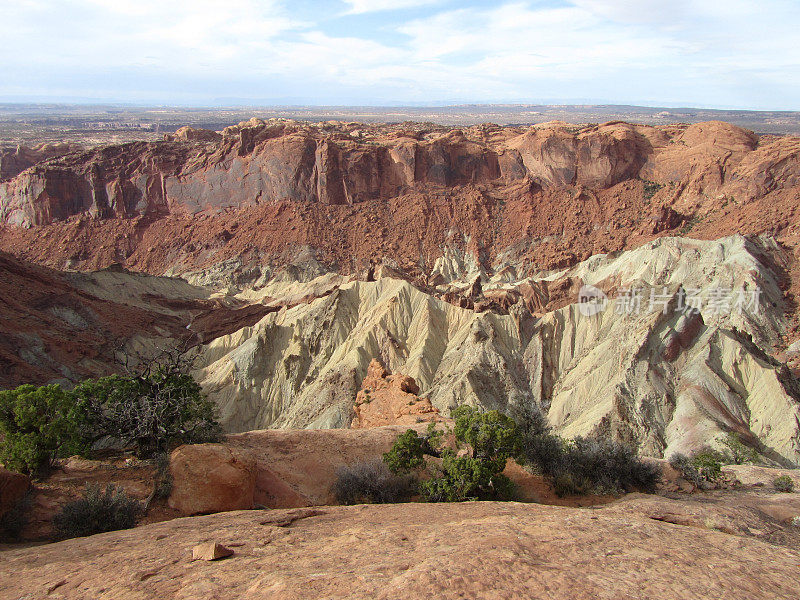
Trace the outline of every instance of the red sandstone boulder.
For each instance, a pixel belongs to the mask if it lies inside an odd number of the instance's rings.
[[[174,451],[170,458],[170,469],[173,479],[172,491],[168,501],[170,507],[186,515],[204,514],[227,511],[253,508],[257,472],[255,462],[246,455],[221,444],[183,445]]]

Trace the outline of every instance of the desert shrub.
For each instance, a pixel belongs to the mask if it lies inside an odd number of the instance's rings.
[[[454,432],[457,445],[469,444],[471,451],[469,456],[458,456],[451,448],[442,452],[442,466],[433,472],[431,477],[420,484],[421,495],[428,501],[462,501],[470,499],[488,500],[493,499],[504,500],[514,498],[513,483],[503,474],[508,458],[518,456],[521,450],[521,437],[514,420],[496,410],[483,412],[468,406],[460,406],[451,413],[455,421]]]
[[[537,407],[527,407],[523,409],[517,409],[513,416],[518,424],[521,438],[521,455],[529,467],[533,468],[543,475],[551,476],[559,471],[563,463],[565,448],[565,442],[559,437],[551,433],[550,427],[543,413]]]
[[[29,491],[13,507],[0,518],[0,540],[18,541],[29,519],[29,512],[32,505],[32,493]]]
[[[597,492],[589,479],[568,471],[561,471],[552,478],[553,489],[557,496],[561,497],[565,496],[588,495]]]
[[[695,453],[690,457],[680,453],[673,454],[669,460],[671,466],[680,472],[684,478],[698,487],[702,487],[708,484],[712,484],[718,480],[721,474],[721,468],[726,459],[725,455],[718,451],[706,448]]]
[[[517,413],[520,424],[522,456],[527,464],[552,480],[555,492],[559,495],[581,495],[593,493],[616,493],[626,490],[636,489],[644,491],[653,491],[659,476],[657,468],[639,459],[633,448],[612,440],[578,438],[568,442],[552,433],[543,414],[533,406]]]
[[[513,419],[496,410],[482,412],[470,406],[459,406],[451,413],[455,421],[454,433],[457,441],[469,444],[472,450],[472,457],[483,461],[496,462],[495,466],[504,468],[507,459],[520,455],[522,446],[520,433],[516,423]]]
[[[440,449],[443,432],[431,424],[423,437],[410,429],[398,437],[390,450],[383,455],[383,460],[389,470],[395,474],[408,473],[417,470],[427,470],[427,476],[418,486],[419,492],[426,501],[462,501],[470,499],[509,499],[515,496],[514,485],[503,473],[508,458],[519,454],[521,447],[520,435],[514,420],[496,411],[483,412],[471,407],[459,407],[452,412],[455,422],[454,432],[457,447],[469,444],[470,454],[458,456],[451,448]],[[440,466],[430,467],[425,460],[426,456],[443,458]]]
[[[516,496],[513,484],[507,477],[497,470],[496,461],[464,456],[458,456],[451,450],[446,450],[443,455],[442,466],[431,478],[420,483],[420,491],[424,499],[429,502],[459,502],[469,500],[510,500]]]
[[[53,518],[52,522],[55,535],[61,539],[86,536],[104,532],[130,528],[134,526],[142,510],[139,502],[135,499],[130,497],[120,488],[109,484],[103,492],[98,486],[89,485],[86,489],[84,497],[66,504],[61,509]]]
[[[670,457],[669,462],[671,466],[681,473],[682,477],[693,484],[697,487],[701,487],[705,482],[706,480],[698,469],[693,463],[691,458],[682,453],[675,453]]]
[[[774,487],[776,491],[781,492],[792,492],[794,489],[794,482],[791,477],[787,475],[783,475],[776,478],[773,482]]]
[[[215,407],[201,392],[199,384],[186,372],[187,364],[179,360],[150,363],[136,373],[124,376],[117,375],[83,381],[68,392],[58,385],[41,386],[24,385],[12,390],[0,391],[0,460],[7,468],[26,473],[44,470],[57,458],[76,454],[88,455],[99,440],[109,438],[124,446],[132,448],[142,458],[166,452],[178,444],[217,441],[222,431],[216,420]]]
[[[0,460],[7,468],[25,473],[34,473],[47,469],[57,457],[86,452],[91,448],[91,426],[85,406],[58,385],[39,386],[23,385],[12,390],[0,391]]]
[[[373,460],[340,467],[336,473],[336,479],[332,488],[332,492],[339,503],[343,504],[372,503],[393,503],[408,500],[414,493],[416,479],[411,475],[400,475],[393,473],[383,461],[379,459]]]
[[[426,440],[415,431],[410,428],[395,440],[390,450],[383,455],[383,461],[387,467],[394,474],[408,473],[425,465],[424,456],[428,451]]]
[[[643,180],[643,194],[645,199],[648,200],[652,199],[653,197],[663,186],[662,184],[653,181],[647,180]]]
[[[154,456],[152,460],[153,466],[155,467],[153,489],[148,497],[145,501],[143,508],[143,512],[147,513],[152,502],[157,499],[163,499],[169,497],[172,491],[174,480],[169,468],[169,455],[166,453],[161,453]]]
[[[650,492],[654,490],[659,477],[659,471],[656,467],[641,460],[636,454],[633,448],[625,444],[610,440],[577,437],[566,444],[561,465],[553,475],[557,494],[560,487],[565,492],[571,485],[574,494],[597,493],[615,494],[634,489]]]
[[[757,463],[759,459],[759,454],[756,450],[745,445],[742,441],[738,433],[734,432],[729,432],[721,441],[727,447],[726,455],[727,461],[737,465],[740,464]]]

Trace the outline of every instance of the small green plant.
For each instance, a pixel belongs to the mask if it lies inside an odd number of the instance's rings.
[[[669,462],[672,467],[681,473],[682,477],[698,488],[704,485],[706,481],[704,477],[693,463],[691,458],[682,453],[675,453],[670,457]]]
[[[792,478],[787,475],[783,475],[774,479],[773,484],[776,491],[789,493],[794,491],[794,482]]]
[[[415,479],[411,474],[398,475],[390,471],[386,464],[380,458],[369,461],[343,466],[337,469],[335,481],[331,490],[340,504],[375,503],[393,503],[409,500],[415,491]]]
[[[86,488],[84,497],[66,504],[61,509],[53,518],[52,522],[55,535],[60,539],[86,536],[109,531],[132,528],[135,524],[142,511],[140,503],[126,494],[123,489],[108,484],[104,492],[97,486],[91,485]]]
[[[757,463],[759,459],[759,454],[756,450],[745,445],[737,432],[730,432],[721,440],[723,445],[727,447],[726,458],[734,464],[750,464]]]
[[[643,180],[643,193],[645,200],[650,200],[664,185],[657,182],[647,180]]]
[[[155,468],[153,488],[150,494],[144,504],[143,511],[146,513],[149,509],[152,502],[157,499],[165,499],[171,494],[173,486],[173,478],[169,468],[169,455],[166,453],[161,453],[153,457],[152,461]]]

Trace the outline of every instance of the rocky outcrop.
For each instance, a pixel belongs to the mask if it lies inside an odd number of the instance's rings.
[[[0,148],[0,181],[13,178],[26,169],[40,162],[59,157],[67,154],[82,151],[82,146],[72,143],[46,143],[31,147],[21,146]]]
[[[388,425],[410,425],[423,422],[434,422],[442,420],[437,409],[433,407],[428,399],[418,397],[419,387],[413,378],[400,374],[390,375],[377,360],[373,359],[369,365],[360,390],[358,391],[353,409],[355,414],[351,426],[355,429]]]

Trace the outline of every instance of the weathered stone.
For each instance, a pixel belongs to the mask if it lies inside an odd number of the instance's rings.
[[[207,542],[194,546],[192,553],[192,560],[196,560],[213,561],[232,556],[234,552],[233,550],[215,542]]]

